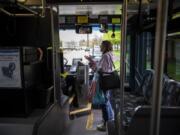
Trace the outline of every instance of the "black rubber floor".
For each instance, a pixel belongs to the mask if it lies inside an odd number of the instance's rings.
[[[76,118],[73,120],[71,120],[66,128],[66,131],[64,135],[107,135],[107,133],[105,132],[101,132],[96,130],[96,128],[97,124],[101,123],[102,119],[102,118],[101,114],[102,115],[100,110],[94,110],[91,112],[93,113],[86,116],[83,116]]]

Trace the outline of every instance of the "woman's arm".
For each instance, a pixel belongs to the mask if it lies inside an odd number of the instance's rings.
[[[95,71],[97,66],[95,61],[93,60],[91,56],[84,56],[89,62],[90,68]]]

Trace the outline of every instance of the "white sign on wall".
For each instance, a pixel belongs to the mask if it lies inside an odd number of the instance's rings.
[[[3,88],[21,88],[22,86],[21,74],[20,59],[20,50],[18,49],[0,49],[0,87]]]

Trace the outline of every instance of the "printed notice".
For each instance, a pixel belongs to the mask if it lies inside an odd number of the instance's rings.
[[[112,24],[120,24],[121,22],[120,18],[112,18]]]
[[[22,86],[20,63],[20,53],[19,49],[0,49],[0,87],[3,88],[21,88]]]

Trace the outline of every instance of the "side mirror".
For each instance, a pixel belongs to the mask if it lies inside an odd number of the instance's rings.
[[[92,33],[92,26],[86,25],[76,25],[76,33],[81,34],[88,34]]]

